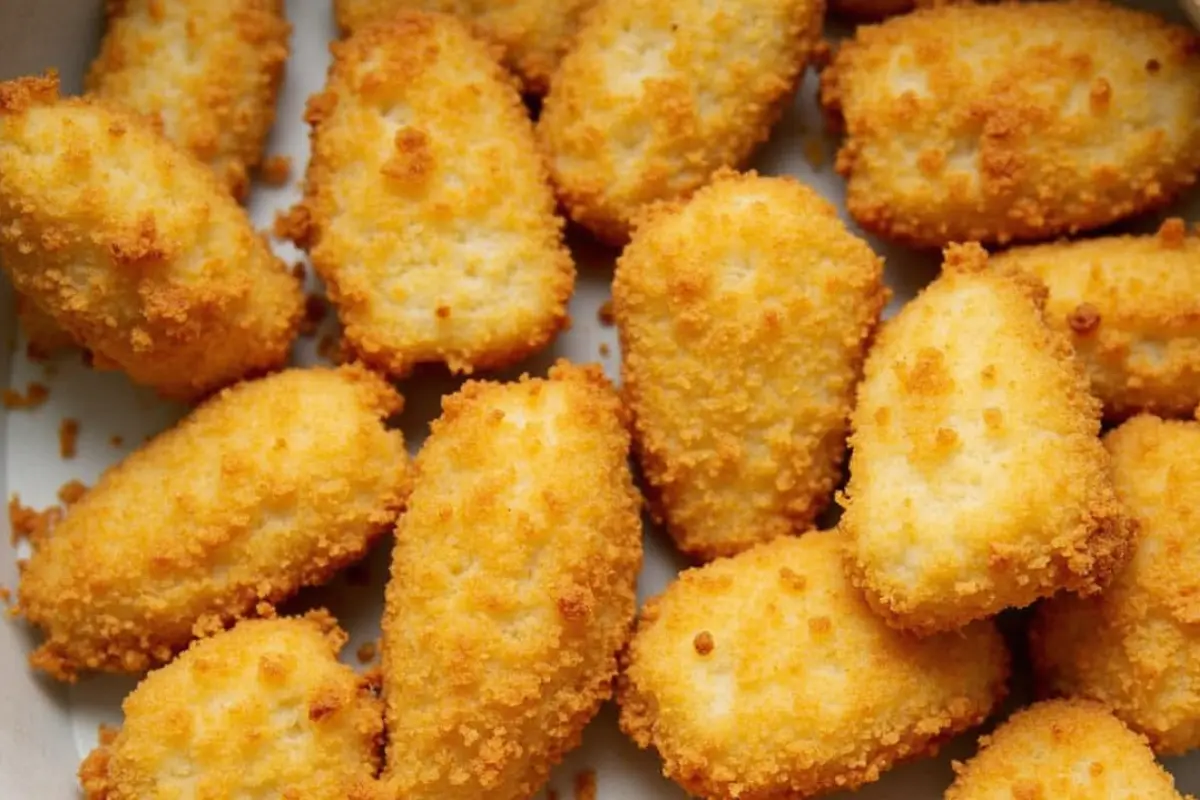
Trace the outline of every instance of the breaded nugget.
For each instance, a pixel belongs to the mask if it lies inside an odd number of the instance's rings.
[[[624,244],[637,210],[651,201],[684,197],[705,183],[721,166],[738,167],[764,141],[785,104],[790,101],[808,58],[820,36],[825,0],[732,0],[727,2],[636,0],[602,0],[587,16],[572,48],[562,62],[543,105],[538,130],[560,198],[572,218],[609,243]]]
[[[654,490],[656,511],[681,549],[703,559],[729,555],[776,536],[806,530],[827,505],[840,478],[850,408],[864,353],[887,297],[881,259],[842,225],[833,206],[795,180],[723,173],[686,203],[665,203],[646,214],[617,265],[613,287],[614,312],[621,339],[623,382],[644,474]]]
[[[443,413],[414,464],[415,480],[408,512],[398,525],[383,625],[382,664],[388,738],[386,778],[393,797],[408,800],[517,800],[531,797],[546,781],[550,768],[579,743],[582,729],[611,694],[617,652],[626,642],[635,611],[634,589],[642,558],[639,504],[627,463],[629,444],[618,397],[597,366],[578,367],[559,362],[547,380],[523,378],[519,383],[470,382],[443,402]]]
[[[0,260],[17,288],[93,354],[96,365],[120,369],[166,396],[190,400],[249,375],[283,365],[304,308],[297,281],[251,226],[245,214],[209,170],[134,117],[94,101],[59,98],[56,78],[24,78],[0,84]]]
[[[1200,423],[1164,420],[1140,415],[1106,436],[1105,443],[1112,455],[1114,479],[1118,495],[1142,531],[1132,559],[1101,595],[1084,599],[1068,596],[1055,597],[1040,606],[1030,631],[1030,648],[1041,694],[1091,697],[1110,706],[1123,721],[1148,737],[1152,747],[1161,754],[1176,754],[1200,746],[1200,616],[1200,539],[1197,535],[1197,511],[1200,507]]]
[[[848,568],[874,608],[894,625],[924,633],[955,628],[1010,607],[1021,607],[1063,589],[1089,594],[1099,591],[1128,556],[1133,530],[1118,504],[1109,474],[1109,459],[1099,440],[1100,410],[1066,341],[1043,322],[1044,288],[1028,275],[988,269],[986,253],[977,245],[949,247],[942,275],[885,326],[868,357],[852,420],[850,474],[842,523],[851,540]]]
[[[290,27],[284,16],[284,0],[111,0],[107,5],[107,30],[99,53],[86,78],[86,89],[96,97],[156,119],[164,135],[210,166],[236,197],[243,200],[249,189],[249,170],[260,163],[265,141],[274,120],[276,99],[288,56]]]
[[[1104,225],[1165,203],[1194,182],[1200,167],[1200,40],[1194,32],[1146,13],[1089,0],[965,5],[916,11],[876,26],[860,27],[822,76],[822,102],[848,134],[836,166],[848,180],[847,206],[852,216],[867,230],[910,245],[932,247],[969,239],[990,242],[1042,239]]]
[[[562,240],[562,226],[522,101],[487,49],[454,17],[406,10],[388,22],[366,27],[332,48],[334,58],[325,91],[310,99],[306,118],[312,125],[312,156],[307,173],[305,199],[291,214],[292,236],[310,251],[315,268],[327,283],[351,349],[375,367],[401,377],[419,362],[445,362],[455,373],[509,365],[544,347],[566,323],[566,306],[574,284],[574,266]]]
[[[642,747],[654,746],[664,759],[664,773],[694,795],[717,799],[802,798],[872,782],[896,762],[934,753],[942,741],[983,721],[1005,695],[1009,656],[994,623],[981,620],[957,632],[921,639],[892,629],[874,615],[844,575],[842,533],[830,531],[776,539],[734,557],[688,571],[644,607],[618,683],[621,727]]]
[[[1109,237],[1012,249],[992,259],[995,266],[1029,271],[1045,283],[1050,293],[1045,310],[1048,323],[1069,337],[1090,378],[1092,393],[1103,402],[1107,418],[1121,419],[1143,411],[1168,416],[1189,416],[1200,403],[1200,235],[1186,233],[1183,221],[1176,219],[1166,221],[1157,235]]]
[[[335,658],[347,638],[327,612],[319,611],[300,618],[243,621],[229,631],[196,642],[174,662],[148,675],[124,701],[125,724],[115,736],[92,751],[79,770],[86,800],[217,800],[344,800],[368,797],[379,762],[382,727],[382,706],[369,683]]]
[[[302,586],[322,584],[339,568],[359,558],[394,519],[407,489],[407,457],[400,431],[387,431],[380,420],[399,410],[402,400],[382,379],[355,364],[337,369],[295,369],[227,389],[112,468],[79,500],[23,567],[18,594],[19,614],[46,631],[46,640],[31,656],[31,664],[61,679],[73,680],[77,671],[139,672],[166,662],[194,637],[291,595]]]
[[[27,348],[30,356],[36,358],[46,358],[61,350],[74,346],[74,339],[55,322],[52,316],[42,310],[26,297],[18,294],[15,299],[15,312],[27,340]]]
[[[1174,788],[1173,777],[1156,762],[1144,739],[1128,729],[1099,704],[1082,701],[1052,701],[1040,703],[1016,713],[992,734],[981,737],[979,753],[966,763],[954,763],[957,778],[944,800],[1121,800],[1184,800]]]

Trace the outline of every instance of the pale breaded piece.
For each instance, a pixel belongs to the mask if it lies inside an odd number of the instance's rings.
[[[920,639],[889,627],[873,613],[844,575],[842,533],[830,531],[776,539],[738,555],[688,571],[644,607],[617,686],[621,727],[642,747],[654,746],[664,760],[664,773],[693,795],[715,799],[804,798],[875,781],[896,762],[934,753],[942,741],[983,721],[1005,695],[1009,659],[1002,638],[992,622],[983,620],[956,632]]]
[[[645,215],[617,265],[613,287],[614,312],[621,339],[624,393],[634,417],[633,431],[644,473],[654,491],[656,512],[683,551],[705,559],[736,553],[764,540],[807,529],[827,505],[840,478],[849,413],[864,354],[887,297],[881,259],[842,225],[833,206],[795,180],[721,173],[687,203],[663,204]]]
[[[402,400],[384,380],[355,364],[337,369],[294,369],[225,390],[115,466],[79,500],[24,566],[18,591],[18,613],[47,632],[45,642],[32,654],[30,663],[60,679],[73,680],[78,671],[140,672],[168,661],[189,639],[288,597],[303,586],[325,583],[338,569],[358,559],[394,519],[407,491],[408,465],[401,432],[385,430],[382,420],[400,409]]]
[[[332,45],[334,60],[324,92],[309,100],[313,155],[308,168],[304,201],[291,212],[292,236],[310,251],[315,268],[327,283],[351,349],[375,367],[401,377],[419,362],[445,362],[455,373],[509,365],[545,347],[567,321],[566,305],[573,288],[574,266],[562,240],[562,226],[521,98],[486,48],[454,17],[406,10],[388,22],[360,29],[348,40]]]
[[[1112,455],[1114,480],[1118,495],[1142,531],[1131,562],[1102,594],[1085,599],[1059,596],[1040,605],[1030,632],[1030,649],[1041,693],[1086,696],[1107,704],[1128,725],[1147,736],[1156,753],[1173,755],[1200,746],[1200,613],[1200,540],[1197,536],[1197,511],[1200,507],[1200,423],[1164,420],[1140,415],[1106,436],[1105,443]]]
[[[916,11],[876,26],[860,27],[822,76],[822,102],[848,133],[836,166],[848,180],[847,206],[852,216],[869,231],[907,244],[930,247],[968,240],[999,242],[1048,238],[1104,225],[1165,203],[1194,182],[1200,167],[1200,43],[1195,32],[1145,13],[1089,0],[965,5]]]
[[[238,199],[244,199],[249,189],[249,171],[261,162],[264,143],[274,121],[276,100],[288,56],[290,27],[284,15],[284,0],[111,0],[107,5],[107,31],[84,84],[94,97],[151,117],[159,124],[164,135],[207,164]]]
[[[629,444],[618,397],[597,366],[578,367],[559,362],[547,380],[525,378],[516,383],[470,382],[443,402],[443,413],[414,464],[415,480],[408,511],[398,526],[383,623],[382,664],[388,740],[386,776],[393,797],[405,800],[517,800],[531,797],[546,781],[550,768],[579,743],[582,730],[611,692],[618,650],[625,644],[635,612],[635,585],[642,557],[639,503],[627,463]]]
[[[1186,233],[1183,221],[1176,219],[1166,221],[1157,235],[1109,237],[1012,249],[993,258],[996,267],[1021,269],[1036,275],[1049,289],[1046,311],[1047,322],[1069,337],[1090,378],[1092,393],[1103,402],[1106,416],[1117,420],[1143,411],[1168,416],[1189,416],[1200,403],[1200,235]]]
[[[883,327],[868,357],[852,420],[850,476],[841,523],[852,539],[847,568],[874,608],[893,625],[922,632],[952,629],[1010,607],[1021,607],[1063,589],[1089,594],[1100,590],[1128,555],[1134,529],[1121,512],[1108,472],[1109,459],[1099,440],[1100,410],[1065,339],[1045,326],[1042,315],[1045,289],[1029,276],[988,269],[986,253],[977,245],[949,247],[942,275]]]
[[[52,316],[42,310],[26,297],[18,294],[15,299],[15,310],[17,318],[26,337],[28,354],[34,358],[47,358],[62,350],[72,347],[75,343],[72,337],[55,322]]]
[[[123,703],[124,725],[116,735],[93,750],[79,769],[86,800],[174,800],[182,798],[244,800],[344,800],[369,798],[382,744],[382,705],[369,682],[336,659],[347,638],[327,612],[318,611],[304,617],[243,621],[231,630],[196,642],[174,662],[147,675]]]
[[[625,243],[636,211],[652,201],[685,197],[706,182],[721,167],[739,167],[766,138],[785,104],[790,102],[808,58],[820,38],[825,0],[733,0],[716,4],[698,0],[602,0],[587,16],[571,50],[562,62],[544,103],[537,128],[560,198],[571,217],[611,244]]]
[[[249,375],[283,365],[304,308],[298,283],[251,225],[244,212],[205,167],[137,119],[91,100],[59,99],[56,78],[24,78],[0,84],[0,260],[16,287],[91,353],[97,366],[116,367],[166,396],[190,400]]]
[[[944,800],[1165,800],[1186,800],[1175,790],[1173,777],[1156,762],[1144,739],[1128,729],[1101,705],[1083,701],[1050,701],[1033,705],[1014,714],[992,734],[981,737],[979,753],[966,763],[954,763],[957,778]]]

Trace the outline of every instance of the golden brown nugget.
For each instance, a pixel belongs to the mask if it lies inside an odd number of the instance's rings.
[[[124,701],[124,725],[115,736],[92,751],[79,770],[86,800],[167,800],[171,798],[236,798],[240,800],[330,800],[367,799],[378,764],[382,734],[382,704],[367,681],[336,659],[347,637],[325,611],[294,618],[243,621],[231,630],[197,642],[170,664],[149,674]]]
[[[976,622],[957,632],[919,639],[889,627],[873,613],[844,575],[842,533],[830,531],[776,539],[739,555],[690,570],[644,607],[618,685],[621,727],[642,747],[654,746],[663,758],[663,772],[695,796],[717,799],[802,798],[872,782],[896,762],[934,753],[942,741],[983,721],[1005,696],[1009,654],[992,621]]]
[[[642,558],[639,503],[627,464],[629,444],[618,397],[597,366],[578,367],[559,362],[547,380],[523,378],[519,383],[470,382],[443,402],[443,413],[414,464],[415,480],[407,514],[398,526],[383,623],[382,664],[388,738],[386,780],[394,797],[406,800],[514,800],[531,797],[546,781],[550,768],[579,743],[582,729],[611,694],[617,652],[626,642],[635,611],[634,589]]]
[[[848,180],[847,207],[866,230],[911,245],[935,248],[954,241],[1038,240],[1101,226],[1166,203],[1195,181],[1200,167],[1200,41],[1194,32],[1146,13],[1089,0],[963,5],[921,10],[857,30],[822,76],[822,102],[848,134],[836,167]]]
[[[560,198],[572,218],[613,245],[626,242],[635,213],[651,201],[684,197],[707,182],[720,167],[740,167],[768,135],[786,102],[790,102],[807,60],[820,38],[825,0],[736,0],[714,4],[693,0],[666,3],[653,0],[602,0],[587,17],[572,49],[562,62],[543,105],[538,130]]]
[[[81,671],[140,672],[166,662],[194,637],[289,597],[302,586],[324,584],[338,569],[358,559],[395,518],[407,488],[407,457],[401,433],[385,429],[382,420],[400,409],[402,399],[382,379],[355,364],[337,369],[294,369],[225,390],[105,473],[99,482],[79,500],[24,566],[18,591],[18,613],[45,631],[46,641],[30,656],[32,665],[68,681]]]
[[[886,299],[882,260],[841,225],[834,207],[795,180],[723,173],[686,203],[663,204],[646,214],[617,265],[613,287],[614,311],[621,339],[623,385],[644,474],[654,490],[656,510],[682,551],[704,559],[733,554],[775,536],[806,530],[827,505],[840,476],[850,409],[864,354]]]
[[[1022,607],[1062,589],[1089,595],[1100,590],[1128,555],[1133,529],[1121,511],[1108,473],[1110,461],[1098,438],[1101,412],[1065,339],[1048,328],[1043,320],[1044,288],[1028,275],[990,270],[982,247],[973,245],[948,248],[942,275],[884,326],[867,360],[852,420],[850,475],[842,524],[851,541],[847,567],[873,607],[893,625],[923,633],[951,629],[1010,607]]]
[[[1053,701],[1040,703],[1018,712],[991,734],[980,738],[980,752],[966,763],[954,763],[957,778],[944,800],[1133,800],[1195,800],[1177,793],[1172,776],[1158,764],[1143,738],[1128,729],[1099,704],[1080,701]]]
[[[245,213],[206,168],[134,117],[88,99],[59,99],[56,78],[22,78],[0,84],[0,260],[16,287],[91,353],[97,366],[118,368],[170,398],[194,399],[248,375],[280,367],[285,362],[303,310],[300,286],[249,223]]]
[[[274,121],[276,100],[288,56],[290,27],[284,16],[284,0],[111,0],[107,5],[107,31],[85,82],[91,95],[155,119],[164,135],[210,166],[235,197],[244,199],[249,189],[249,171],[261,162],[264,143]]]
[[[1103,402],[1107,418],[1122,419],[1143,411],[1168,416],[1189,416],[1200,403],[1200,235],[1185,232],[1184,222],[1173,218],[1152,236],[1117,236],[1012,249],[992,259],[994,266],[1019,269],[1035,274],[1049,289],[1046,313],[1049,324],[1069,337],[1090,378],[1092,393]]]
[[[419,362],[442,362],[461,373],[509,365],[545,347],[567,321],[566,305],[574,284],[574,266],[562,240],[562,226],[521,98],[483,44],[472,38],[462,23],[449,16],[408,11],[385,23],[365,28],[333,47],[334,60],[324,92],[310,99],[307,116],[313,130],[304,202],[291,213],[292,236],[309,249],[315,267],[326,282],[352,350],[375,367],[401,377]]]

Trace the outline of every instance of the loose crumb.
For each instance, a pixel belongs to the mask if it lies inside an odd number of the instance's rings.
[[[36,548],[49,536],[55,525],[63,518],[63,510],[56,505],[41,511],[22,505],[18,494],[14,493],[9,499],[8,510],[11,532],[11,544],[15,546],[23,539]]]
[[[356,657],[361,664],[365,664],[369,663],[375,659],[377,652],[377,644],[373,641],[368,641],[359,646],[356,652]]]
[[[340,343],[339,338],[333,334],[325,334],[319,341],[317,351],[319,356],[334,364],[338,364],[341,360]]]
[[[119,727],[101,723],[98,727],[98,740],[100,745],[107,746],[112,744],[119,732]]]
[[[596,800],[597,794],[597,782],[594,770],[588,769],[580,772],[576,775],[574,786],[576,800]]]
[[[302,261],[298,261],[293,264],[291,273],[298,281],[302,282],[306,279],[307,271],[305,263]]]
[[[49,389],[43,384],[31,381],[28,385],[24,394],[11,389],[4,390],[2,402],[5,408],[10,410],[23,409],[32,409],[41,406],[49,397]]]
[[[121,448],[124,443],[124,438],[119,435],[114,435],[109,438],[109,443],[111,447],[116,448]]]
[[[608,357],[611,351],[609,345],[606,343],[601,343],[599,346],[599,353],[601,357]]]
[[[88,487],[82,482],[76,479],[74,479],[63,484],[59,489],[57,493],[60,502],[69,507],[75,503],[86,494]]]
[[[714,640],[710,632],[706,631],[700,631],[694,638],[693,645],[696,652],[700,655],[709,655],[713,650],[715,645]]]
[[[261,177],[266,184],[273,187],[281,187],[290,180],[292,168],[292,160],[290,156],[281,155],[267,157],[263,163],[260,171]]]
[[[305,300],[305,315],[301,322],[300,331],[301,336],[310,337],[315,335],[321,323],[325,318],[328,312],[328,302],[321,296],[315,293],[309,293]]]
[[[826,164],[826,153],[823,139],[818,134],[813,134],[805,137],[802,143],[803,154],[810,165],[814,170],[819,170]]]
[[[59,428],[59,442],[60,456],[64,459],[73,459],[77,454],[77,446],[80,429],[80,425],[79,421],[72,418],[64,418],[61,422]]]
[[[615,319],[613,309],[613,303],[611,299],[601,304],[597,313],[598,321],[603,325],[610,328],[614,323]]]
[[[3,602],[7,606],[11,606],[12,596],[12,590],[8,587],[0,584],[0,602]]]

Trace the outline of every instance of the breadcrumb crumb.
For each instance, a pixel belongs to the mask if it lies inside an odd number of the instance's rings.
[[[606,327],[612,327],[615,323],[614,304],[611,298],[602,302],[597,311],[597,318],[600,324]]]
[[[598,352],[601,357],[607,357],[611,354],[611,350],[610,346],[606,343],[600,343],[598,348]]]
[[[44,404],[50,395],[49,388],[39,382],[30,382],[24,394],[11,389],[3,390],[2,401],[4,408],[11,410],[26,409],[34,409]]]
[[[260,175],[266,184],[273,187],[281,187],[288,183],[291,177],[292,167],[292,157],[285,155],[275,155],[267,158],[263,163],[260,170]]]
[[[74,479],[63,484],[58,490],[57,495],[58,499],[67,507],[71,506],[84,496],[89,488],[81,481]]]
[[[14,493],[10,498],[8,507],[11,535],[11,542],[14,546],[23,539],[36,549],[47,539],[64,515],[63,509],[57,506],[52,506],[39,511],[21,504],[18,493]]]
[[[112,448],[116,449],[122,447],[124,444],[124,437],[120,435],[114,435],[109,438],[109,443]]]
[[[356,657],[359,662],[363,664],[369,663],[376,658],[378,651],[378,644],[374,641],[368,641],[360,645],[356,651]]]
[[[76,457],[78,440],[80,429],[80,422],[73,418],[64,418],[61,422],[58,430],[59,448],[61,459],[72,459]]]

